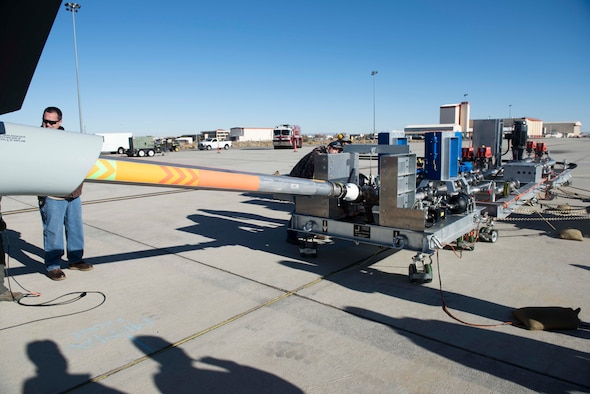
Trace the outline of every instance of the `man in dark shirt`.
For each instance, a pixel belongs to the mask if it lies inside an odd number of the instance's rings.
[[[314,173],[315,157],[320,154],[327,154],[339,153],[343,151],[343,144],[339,141],[334,141],[326,146],[320,146],[315,148],[310,152],[303,157],[293,168],[289,174],[289,176],[303,178],[311,179],[314,177]]]
[[[64,254],[64,248],[68,259],[68,268],[72,270],[89,271],[94,267],[83,260],[84,246],[84,236],[80,195],[82,194],[82,183],[68,196],[39,196],[39,205],[43,226],[44,250],[44,259],[47,271],[47,277],[58,282],[67,278],[61,267],[61,259]],[[42,127],[50,129],[62,129],[62,111],[56,107],[48,107],[43,111]],[[65,230],[66,245],[64,245],[64,228]]]

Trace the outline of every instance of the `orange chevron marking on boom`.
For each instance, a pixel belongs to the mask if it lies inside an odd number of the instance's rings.
[[[98,180],[136,184],[166,185],[199,188],[208,188],[226,190],[257,191],[260,185],[260,179],[257,175],[238,173],[232,173],[219,170],[192,168],[127,161],[99,159],[85,178],[92,180]]]
[[[108,160],[103,160],[99,159],[95,163],[90,171],[86,177],[86,178],[90,179],[109,180],[114,180],[116,172],[116,162]]]
[[[197,186],[199,179],[199,170],[178,167],[164,166],[160,166],[165,173],[165,177],[161,179],[158,183],[163,184],[169,184],[191,186]]]

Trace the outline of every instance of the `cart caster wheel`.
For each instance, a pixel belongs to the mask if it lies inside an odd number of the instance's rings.
[[[423,282],[426,283],[431,283],[433,279],[432,274],[432,268],[431,264],[425,264],[424,267],[424,272],[425,274]]]
[[[487,227],[483,227],[479,229],[479,239],[482,241],[488,241],[488,229]]]
[[[417,274],[417,269],[415,264],[410,264],[409,267],[409,272],[408,279],[409,277],[409,282],[412,283],[416,282],[416,280],[414,277],[415,274]]]
[[[491,230],[489,233],[489,242],[494,243],[498,240],[498,231],[496,230]]]

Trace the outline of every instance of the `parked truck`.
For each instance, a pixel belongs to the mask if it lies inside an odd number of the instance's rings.
[[[274,149],[291,148],[302,148],[302,135],[299,126],[293,125],[283,124],[275,127],[273,131],[273,145]]]
[[[199,141],[198,150],[202,150],[221,149],[222,148],[226,150],[230,148],[231,146],[231,141],[222,140],[217,138],[208,138],[204,140],[200,142]]]
[[[157,153],[160,153],[160,147],[154,143],[154,137],[129,137],[129,148],[126,153],[128,157],[143,157],[147,156],[152,157]]]
[[[95,134],[103,137],[103,144],[101,152],[106,153],[113,153],[124,154],[129,148],[129,140],[132,136],[132,133],[97,133]]]

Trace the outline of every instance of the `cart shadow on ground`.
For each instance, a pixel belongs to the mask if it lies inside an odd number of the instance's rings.
[[[590,367],[590,353],[520,336],[518,337],[502,331],[457,324],[436,320],[425,320],[407,317],[397,318],[357,307],[344,307],[345,311],[359,317],[387,325],[398,334],[406,337],[425,350],[472,369],[478,370],[507,381],[513,382],[536,392],[568,393],[580,390],[585,391],[590,389],[590,377],[582,371],[588,371]]]

